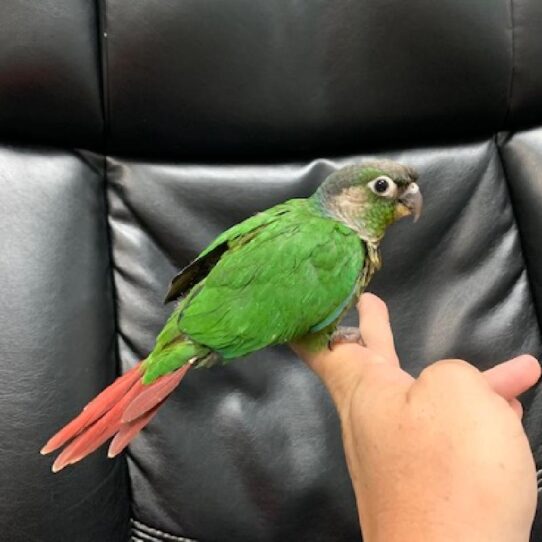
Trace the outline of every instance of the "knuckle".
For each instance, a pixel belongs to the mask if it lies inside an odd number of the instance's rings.
[[[459,380],[464,380],[480,374],[478,370],[467,362],[459,359],[448,359],[438,361],[427,367],[421,372],[419,378],[421,381],[428,380],[443,380],[451,382]]]

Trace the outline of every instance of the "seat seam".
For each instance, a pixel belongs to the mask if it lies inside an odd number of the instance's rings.
[[[530,297],[533,307],[539,334],[542,338],[542,316],[539,309],[536,296],[532,285],[531,270],[528,253],[524,244],[522,229],[520,222],[517,215],[516,208],[514,204],[514,198],[513,191],[510,184],[510,180],[506,165],[506,160],[503,155],[502,150],[502,143],[497,136],[495,142],[496,147],[503,174],[504,183],[511,212],[513,224],[517,232],[521,259],[523,267],[525,270]]]
[[[108,57],[107,32],[106,0],[95,0],[95,7],[97,15],[97,32],[98,54],[98,64],[99,70],[98,77],[100,89],[101,103],[103,123],[102,134],[102,151],[105,156],[107,153],[107,149],[110,120],[110,99],[108,69],[109,60]]]
[[[510,23],[511,27],[510,46],[510,52],[511,66],[505,107],[505,111],[500,129],[504,130],[511,115],[513,94],[514,86],[516,75],[516,38],[515,17],[514,0],[510,0]]]
[[[115,274],[114,232],[111,223],[111,209],[109,195],[110,182],[108,168],[108,139],[110,127],[110,114],[109,99],[110,93],[108,72],[109,68],[107,33],[107,0],[95,0],[97,32],[99,79],[103,121],[102,138],[102,163],[103,195],[105,219],[105,225],[109,263],[109,270],[111,289],[111,297],[114,327],[114,348],[115,370],[116,375],[122,374],[119,339],[120,333],[120,327],[118,309],[118,292]],[[126,482],[125,494],[131,510],[133,501],[133,491],[126,456],[118,459],[124,469],[124,478]],[[129,520],[126,525],[127,531],[129,528]]]

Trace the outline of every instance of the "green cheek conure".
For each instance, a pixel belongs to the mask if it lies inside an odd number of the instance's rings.
[[[398,219],[410,214],[417,218],[421,212],[422,198],[414,169],[383,159],[345,167],[329,175],[313,195],[305,199],[292,199],[253,216],[225,231],[172,280],[166,301],[181,299],[165,325],[148,357],[114,382],[85,407],[81,414],[50,439],[40,452],[46,454],[65,446],[53,465],[54,472],[79,461],[110,438],[109,457],[115,457],[152,418],[168,395],[174,390],[190,367],[208,367],[218,363],[224,363],[272,345],[299,341],[312,350],[327,348],[339,342],[360,340],[356,329],[338,327],[339,321],[360,295],[380,265],[378,246],[388,226]]]

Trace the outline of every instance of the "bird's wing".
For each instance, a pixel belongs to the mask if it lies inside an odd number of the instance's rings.
[[[195,260],[181,270],[171,281],[165,299],[165,303],[175,300],[188,292],[192,287],[205,278],[227,250],[241,244],[248,242],[259,229],[277,220],[284,214],[304,205],[305,200],[299,199],[286,202],[259,213],[228,229],[220,235],[204,250],[198,256]]]
[[[345,301],[351,298],[364,264],[365,252],[364,244],[352,231],[339,223],[299,209],[282,215],[279,220],[271,221],[253,231],[250,241],[235,244],[222,254],[219,260],[204,279],[188,294],[179,316],[178,324],[180,331],[200,343],[218,352],[226,359],[238,357],[273,344],[284,343],[306,334],[344,307]]]

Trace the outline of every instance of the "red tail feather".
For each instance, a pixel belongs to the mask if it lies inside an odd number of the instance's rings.
[[[147,425],[157,412],[162,403],[158,403],[155,407],[139,418],[131,422],[125,423],[122,424],[119,430],[111,442],[108,452],[108,457],[112,458],[119,454],[139,432],[143,427]]]
[[[51,438],[41,450],[41,454],[47,454],[67,444],[54,463],[52,469],[56,472],[71,464],[76,463],[91,453],[107,440],[115,435],[109,450],[109,456],[113,457],[122,451],[128,444],[151,419],[165,399],[179,384],[190,365],[182,367],[173,373],[160,378],[150,385],[144,385],[141,381],[141,362],[117,379],[88,404],[78,416]]]
[[[190,365],[187,364],[176,371],[170,374],[164,376],[158,380],[151,386],[146,386],[144,390],[132,401],[124,411],[122,417],[122,423],[128,423],[134,421],[157,405],[157,403],[162,402],[180,383]]]

